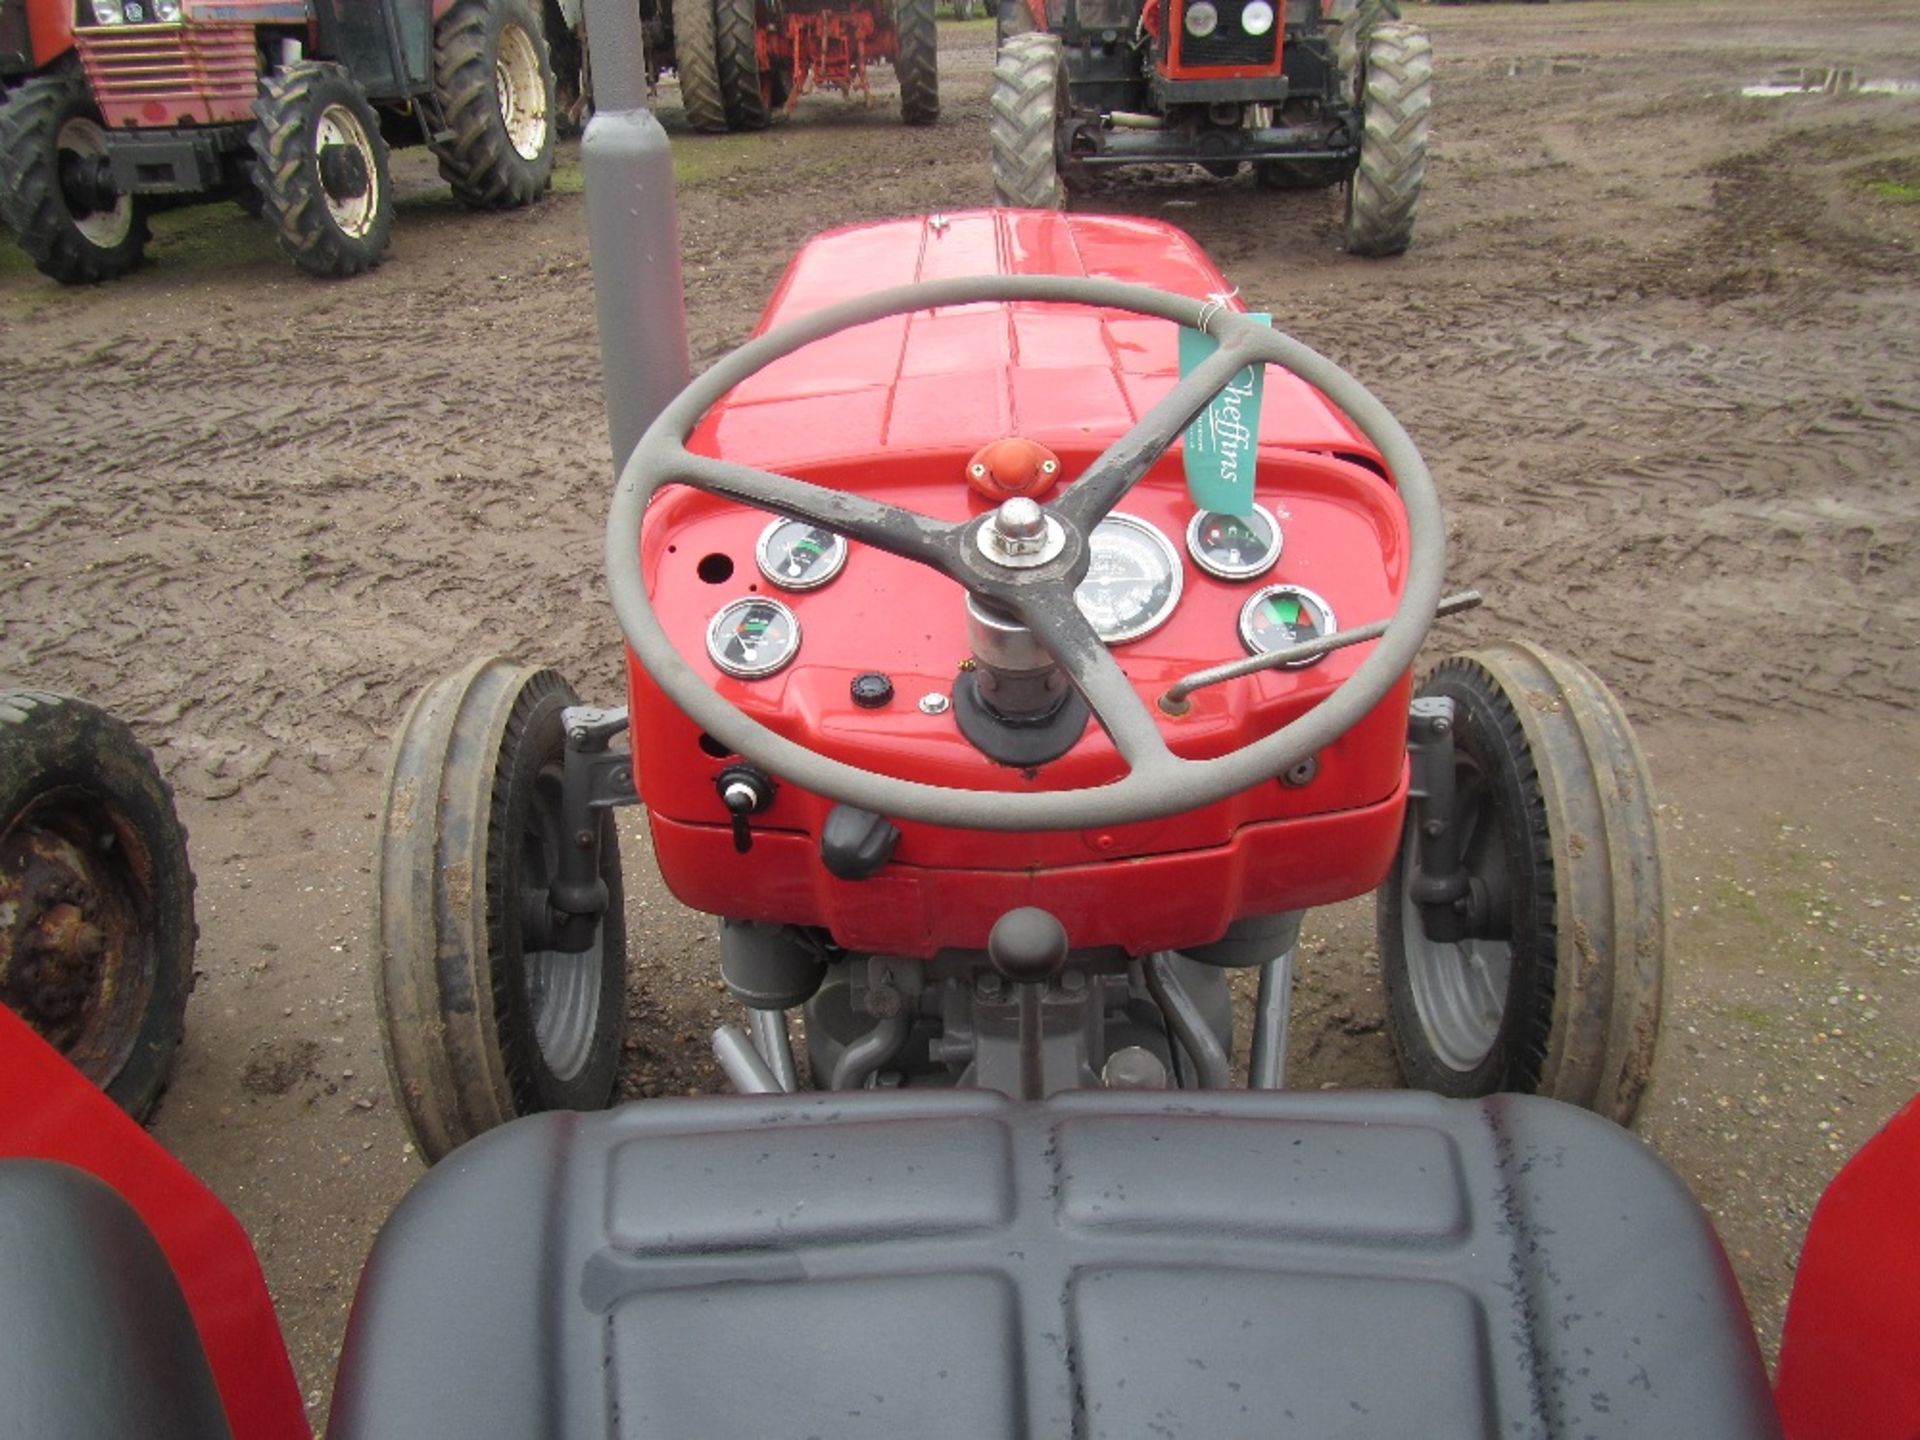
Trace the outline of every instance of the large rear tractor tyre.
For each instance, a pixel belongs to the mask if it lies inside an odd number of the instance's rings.
[[[435,148],[441,173],[461,203],[475,209],[520,208],[536,202],[547,189],[553,169],[557,91],[546,34],[538,12],[524,0],[457,0],[435,26],[435,89],[452,134]]]
[[[265,81],[253,108],[257,123],[251,136],[255,179],[263,198],[262,212],[282,249],[303,272],[322,278],[342,278],[362,273],[381,261],[390,240],[394,209],[388,170],[388,150],[372,107],[341,65],[299,62]]]
[[[1031,32],[1009,36],[999,47],[993,72],[990,105],[991,165],[996,204],[1026,208],[1057,209],[1064,207],[1066,195],[1058,153],[1058,132],[1066,114],[1067,87],[1060,39],[1055,35]]]
[[[718,67],[715,0],[673,0],[674,50],[684,112],[692,129],[707,133],[724,133],[730,126]]]
[[[1373,258],[1403,254],[1410,245],[1426,170],[1431,98],[1431,47],[1425,32],[1410,24],[1386,23],[1375,26],[1367,42],[1361,83],[1363,130],[1359,161],[1349,181],[1345,239],[1349,253]]]
[[[404,721],[391,768],[375,869],[376,1002],[393,1089],[410,1136],[430,1163],[482,1132],[523,1114],[555,1109],[595,1110],[609,1104],[616,1078],[623,1029],[626,940],[617,835],[611,812],[600,812],[599,856],[609,901],[586,952],[569,953],[549,948],[552,885],[562,847],[563,710],[578,701],[565,680],[554,671],[489,657],[435,683],[418,698]]]
[[[1419,691],[1453,699],[1456,791],[1453,811],[1468,875],[1486,905],[1476,936],[1453,943],[1431,940],[1408,891],[1416,851],[1410,834],[1377,900],[1377,924],[1390,1036],[1409,1085],[1461,1098],[1514,1090],[1551,1096],[1630,1124],[1649,1079],[1660,1018],[1665,942],[1662,870],[1650,773],[1617,698],[1585,667],[1527,644],[1503,642],[1443,662]]]
[[[183,1029],[195,947],[194,880],[172,797],[149,752],[119,719],[85,701],[38,691],[0,691],[0,998],[136,1120],[148,1115],[166,1085]]]
[[[758,0],[715,0],[717,67],[727,119],[731,127],[738,130],[760,130],[770,125],[774,111],[773,96],[775,88],[772,73],[762,76],[758,51]]]
[[[0,216],[41,273],[67,285],[94,283],[124,275],[140,265],[149,235],[144,201],[134,196],[103,193],[100,174],[107,151],[106,130],[79,74],[63,73],[30,80],[0,106]]]
[[[896,0],[897,51],[895,69],[900,89],[902,121],[908,125],[923,126],[935,124],[940,114],[935,0]]]

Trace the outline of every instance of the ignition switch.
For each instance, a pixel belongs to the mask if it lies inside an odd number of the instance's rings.
[[[716,778],[716,788],[731,818],[734,847],[738,853],[746,854],[753,845],[748,818],[766,809],[773,801],[777,788],[772,778],[751,766],[737,764],[728,766]]]

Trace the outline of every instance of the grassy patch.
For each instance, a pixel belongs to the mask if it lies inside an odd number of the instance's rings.
[[[1892,179],[1875,179],[1867,182],[1865,187],[1869,193],[1882,200],[1897,204],[1909,204],[1920,203],[1920,184]]]

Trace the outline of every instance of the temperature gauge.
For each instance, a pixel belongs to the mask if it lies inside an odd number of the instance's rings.
[[[780,601],[763,597],[750,597],[728,603],[714,616],[707,631],[707,649],[714,664],[725,673],[741,679],[755,679],[773,674],[790,662],[798,652],[801,637],[799,623],[792,611]]]
[[[1337,628],[1334,614],[1325,600],[1312,592],[1295,585],[1273,585],[1256,592],[1243,606],[1239,619],[1240,636],[1251,654],[1269,654],[1330,634]],[[1318,655],[1290,663],[1289,668],[1312,664],[1325,657]]]
[[[1130,515],[1115,513],[1100,521],[1089,536],[1089,571],[1074,592],[1075,603],[1105,643],[1111,645],[1141,637],[1164,624],[1179,600],[1183,581],[1182,567],[1172,542],[1153,525]]]
[[[1244,517],[1215,511],[1199,511],[1189,524],[1186,539],[1190,554],[1202,570],[1225,580],[1249,579],[1270,570],[1280,557],[1283,543],[1281,530],[1272,513],[1255,504],[1250,515]]]
[[[807,521],[782,518],[773,521],[760,535],[756,548],[756,561],[761,572],[774,584],[790,591],[803,591],[818,588],[833,579],[845,565],[849,548],[845,538]]]

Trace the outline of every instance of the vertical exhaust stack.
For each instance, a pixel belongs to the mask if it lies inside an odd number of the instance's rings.
[[[619,472],[649,424],[691,378],[672,161],[668,136],[648,106],[644,44],[638,5],[632,0],[586,0],[586,29],[591,45],[595,113],[587,127],[582,149],[591,254],[614,469]]]

